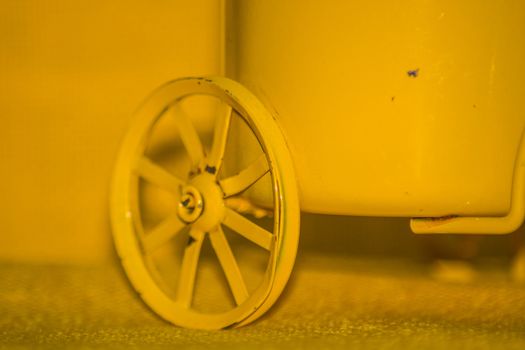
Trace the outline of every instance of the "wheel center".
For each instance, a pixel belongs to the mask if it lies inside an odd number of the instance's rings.
[[[188,184],[182,188],[181,196],[178,205],[178,215],[181,220],[187,224],[191,224],[196,229],[208,232],[216,227],[222,222],[224,215],[224,204],[222,191],[216,182],[214,177],[209,174],[202,174],[190,180]]]
[[[204,206],[204,202],[201,194],[194,186],[189,185],[182,188],[181,198],[178,204],[178,212],[179,218],[183,221],[187,223],[192,223],[196,221],[201,215],[203,211]]]

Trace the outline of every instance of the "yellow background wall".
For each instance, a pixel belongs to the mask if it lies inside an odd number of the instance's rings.
[[[4,1],[0,7],[0,152],[0,259],[18,261],[73,262],[93,262],[105,260],[113,255],[107,209],[108,186],[119,143],[129,123],[131,114],[139,102],[161,83],[179,76],[215,74],[219,71],[219,0],[92,1],[38,0]]]

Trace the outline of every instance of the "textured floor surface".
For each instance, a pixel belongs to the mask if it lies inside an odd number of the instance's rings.
[[[393,259],[379,259],[303,254],[298,262],[291,283],[277,305],[258,322],[240,329],[212,332],[181,329],[167,324],[147,309],[132,291],[117,264],[95,267],[15,265],[0,264],[0,348],[129,348],[226,348],[230,349],[271,348],[305,348],[416,349],[468,348],[483,349],[525,349],[525,288],[509,281],[505,270],[492,267],[482,269],[473,282],[457,284],[436,281],[430,277],[428,265],[409,260]]]

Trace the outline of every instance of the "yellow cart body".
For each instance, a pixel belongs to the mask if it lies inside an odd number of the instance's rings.
[[[525,119],[525,1],[418,1],[290,1],[268,0],[264,1],[233,1],[226,20],[226,52],[227,72],[257,95],[276,114],[292,154],[299,186],[301,209],[319,213],[371,216],[438,217],[451,215],[466,216],[502,216],[510,211],[513,175]]]

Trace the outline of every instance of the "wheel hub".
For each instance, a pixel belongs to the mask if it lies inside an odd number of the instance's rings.
[[[181,196],[178,205],[178,214],[180,219],[187,224],[192,224],[197,229],[208,232],[221,223],[224,215],[224,204],[222,191],[216,182],[214,177],[208,174],[202,174],[190,180],[188,184],[182,188]]]
[[[204,205],[204,201],[199,191],[194,187],[189,185],[182,188],[181,198],[178,204],[178,214],[181,220],[187,223],[192,223],[196,221],[201,215],[203,211]]]

